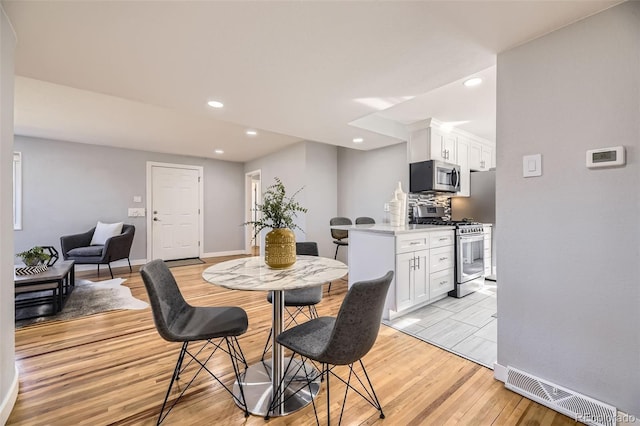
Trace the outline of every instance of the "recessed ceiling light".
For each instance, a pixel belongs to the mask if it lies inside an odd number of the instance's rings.
[[[361,143],[365,140],[363,138],[359,137],[358,138],[354,138],[353,141],[355,143]]]
[[[471,87],[476,86],[482,83],[482,79],[478,77],[474,77],[467,80],[462,84],[467,87]]]
[[[221,108],[225,105],[222,102],[213,100],[212,101],[208,101],[207,103],[210,107],[217,108]]]
[[[220,149],[216,149],[214,152],[217,154],[224,154],[224,151]]]
[[[257,131],[255,130],[250,129],[245,131],[246,135],[251,136],[255,136],[257,135]]]

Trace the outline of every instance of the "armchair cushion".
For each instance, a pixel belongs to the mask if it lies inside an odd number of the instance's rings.
[[[93,234],[90,244],[91,246],[96,245],[104,245],[109,238],[122,234],[123,222],[114,223],[110,224],[98,221],[97,225]]]
[[[91,245],[93,246],[81,247],[75,248],[68,251],[66,255],[74,257],[97,256],[102,256],[102,254],[104,247],[103,245]]]

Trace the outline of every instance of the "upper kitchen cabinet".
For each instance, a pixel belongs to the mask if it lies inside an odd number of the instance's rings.
[[[437,160],[460,165],[474,171],[487,170],[494,167],[495,149],[495,144],[465,131],[454,128],[447,128],[438,119],[431,118],[408,125],[408,157],[409,163],[431,160]]]
[[[445,162],[457,164],[457,139],[456,135],[445,132],[438,127],[430,125],[426,127],[415,128],[409,132],[408,151],[408,155],[409,163],[419,162],[429,160],[437,160]],[[432,120],[427,120],[429,124],[433,124]]]
[[[486,171],[493,167],[494,147],[486,144],[475,141],[470,141],[469,154],[469,166],[471,170],[478,171]]]

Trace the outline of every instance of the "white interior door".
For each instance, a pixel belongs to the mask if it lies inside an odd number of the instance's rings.
[[[201,171],[197,168],[191,168],[151,165],[151,200],[152,258],[157,259],[170,260],[200,257],[200,179]]]

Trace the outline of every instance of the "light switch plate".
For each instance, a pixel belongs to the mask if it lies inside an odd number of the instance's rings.
[[[531,155],[523,156],[523,177],[536,177],[542,175],[542,170],[541,166],[542,162],[541,158],[541,154]]]
[[[145,208],[128,208],[128,217],[144,217],[146,212],[145,213]]]

